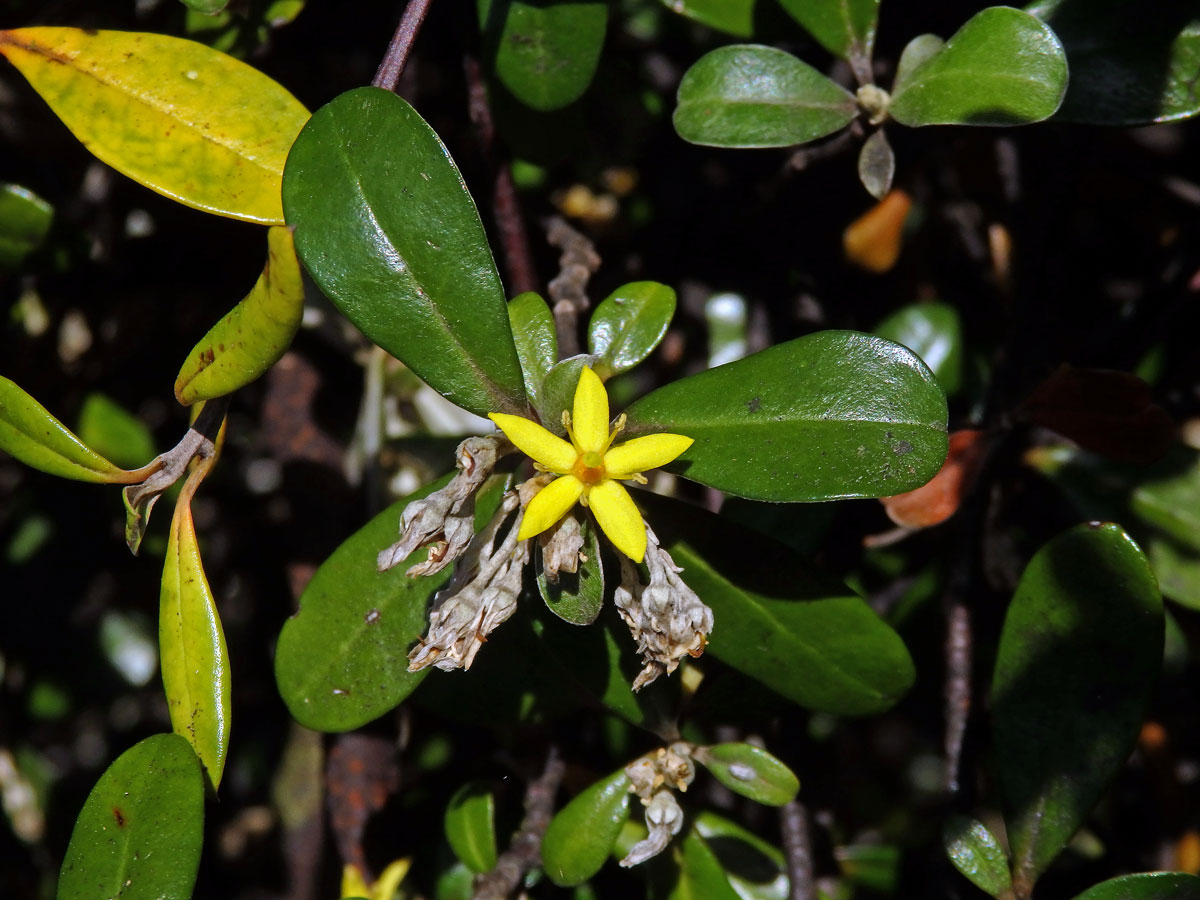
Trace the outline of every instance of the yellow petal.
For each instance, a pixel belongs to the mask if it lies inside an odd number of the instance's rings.
[[[627,478],[634,474],[656,468],[672,461],[687,449],[693,442],[692,438],[677,434],[661,433],[632,439],[610,449],[603,459],[608,477],[618,479]]]
[[[370,892],[360,869],[354,864],[348,863],[344,866],[340,897],[344,898],[357,897],[367,897]]]
[[[518,449],[548,469],[558,474],[564,474],[570,472],[577,458],[577,453],[570,443],[556,436],[532,420],[519,416],[492,412],[489,417]]]
[[[374,900],[392,900],[411,865],[411,859],[405,858],[391,862],[371,887],[370,897]]]
[[[572,427],[577,445],[582,452],[603,452],[609,437],[609,408],[607,395],[601,379],[589,368],[584,368],[581,372],[574,399],[572,418]]]
[[[589,494],[589,504],[602,530],[617,548],[635,562],[642,562],[647,546],[646,527],[641,515],[628,492],[619,482],[607,480],[592,488]]]
[[[571,475],[566,475],[550,483],[535,496],[526,509],[518,535],[518,539],[522,540],[538,535],[556,523],[577,502],[585,487],[579,479]]]

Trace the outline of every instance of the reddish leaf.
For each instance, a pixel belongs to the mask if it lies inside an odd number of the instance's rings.
[[[1062,366],[1032,392],[1024,407],[1028,420],[1072,439],[1082,447],[1117,461],[1138,464],[1148,464],[1162,458],[1175,440],[1175,425],[1164,409],[1153,402],[1149,385],[1135,375],[1124,372]]]
[[[966,429],[953,432],[949,438],[949,451],[941,469],[927,484],[910,492],[880,499],[888,515],[897,525],[910,528],[923,528],[942,523],[956,512],[973,485],[991,442],[981,430]]]

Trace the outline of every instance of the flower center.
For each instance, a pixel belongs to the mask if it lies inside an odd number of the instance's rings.
[[[593,486],[605,480],[606,476],[603,454],[595,452],[586,452],[579,454],[571,473],[586,485]]]

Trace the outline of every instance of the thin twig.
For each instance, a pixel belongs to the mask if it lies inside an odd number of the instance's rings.
[[[969,609],[959,598],[951,604],[947,611],[947,632],[945,648],[946,661],[944,750],[945,756],[944,786],[948,794],[955,795],[960,788],[959,777],[963,743],[971,706],[971,684],[972,636]]]
[[[540,864],[541,841],[552,817],[554,798],[566,767],[555,746],[551,744],[542,774],[528,784],[524,799],[525,814],[520,827],[509,847],[499,858],[493,869],[479,878],[476,885],[473,900],[504,900],[516,889],[527,871]]]
[[[560,358],[567,358],[580,352],[578,329],[579,318],[589,305],[586,289],[590,277],[600,266],[600,258],[589,239],[571,226],[561,217],[555,216],[547,221],[547,241],[562,250],[559,261],[561,271],[548,285],[556,327]]]
[[[373,85],[394,92],[405,67],[414,42],[431,4],[432,0],[411,0],[407,5],[395,32],[372,82]]]
[[[814,878],[811,841],[809,831],[807,811],[798,800],[792,800],[780,809],[780,823],[782,842],[785,854],[790,887],[789,892],[789,900],[817,900],[817,892]]]

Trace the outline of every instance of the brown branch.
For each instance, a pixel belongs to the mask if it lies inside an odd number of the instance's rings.
[[[404,12],[372,82],[373,85],[391,91],[395,91],[417,35],[433,0],[410,0]]]
[[[566,768],[555,745],[550,746],[543,772],[527,786],[524,799],[525,814],[520,826],[509,847],[499,858],[494,868],[477,880],[473,900],[504,900],[517,888],[526,872],[541,864],[540,851],[542,837],[552,818],[554,798]]]
[[[814,878],[811,843],[807,813],[802,803],[794,799],[780,809],[780,823],[782,843],[785,854],[789,881],[789,900],[814,900],[818,897]]]
[[[560,273],[549,283],[548,288],[555,320],[560,359],[574,356],[580,352],[578,329],[579,318],[589,305],[586,289],[590,277],[600,266],[600,258],[589,239],[571,226],[563,218],[556,216],[547,221],[547,241],[562,250],[559,261]]]

